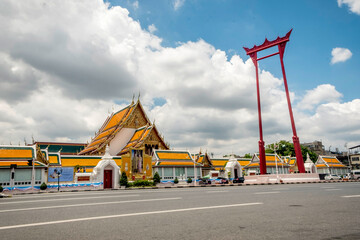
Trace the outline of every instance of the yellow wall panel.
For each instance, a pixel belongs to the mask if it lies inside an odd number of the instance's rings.
[[[49,159],[49,163],[54,164],[58,164],[59,162],[58,156],[51,156],[50,154]]]

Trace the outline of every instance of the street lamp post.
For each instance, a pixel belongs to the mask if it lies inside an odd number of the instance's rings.
[[[276,151],[278,148],[277,142],[276,144],[275,142],[273,146],[274,156],[276,167],[276,172],[277,178],[276,182],[278,182],[279,178],[278,172],[278,168],[276,155]]]
[[[58,191],[59,193],[60,184],[59,186],[60,181],[60,177],[62,173],[62,169],[61,168],[59,169],[54,169],[55,174],[57,175],[58,181]]]
[[[196,176],[197,178],[196,173],[196,165],[194,160],[194,186],[196,186]]]

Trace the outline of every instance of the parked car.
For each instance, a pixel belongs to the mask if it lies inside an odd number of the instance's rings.
[[[325,180],[341,180],[341,177],[335,174],[330,174],[325,176]]]
[[[233,183],[244,183],[244,179],[245,181],[244,177],[237,177],[239,178],[234,178],[233,181]]]
[[[358,169],[356,170],[352,170],[352,172],[351,172],[353,176],[353,179],[358,180],[360,180],[360,170]]]
[[[219,178],[215,179],[215,183],[222,184],[228,184],[229,183],[228,179],[221,177],[217,177]]]

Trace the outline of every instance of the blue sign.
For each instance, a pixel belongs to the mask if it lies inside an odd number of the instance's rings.
[[[61,167],[63,168],[57,167],[50,167],[52,168],[48,168],[48,182],[57,182],[58,180],[58,173],[62,172],[61,173],[60,178],[60,182],[73,182],[74,178],[74,168],[72,167]]]

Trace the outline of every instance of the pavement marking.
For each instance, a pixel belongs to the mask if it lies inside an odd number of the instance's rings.
[[[138,194],[134,194],[132,195],[125,195],[107,196],[103,196],[89,197],[71,198],[66,198],[48,199],[33,200],[23,201],[18,201],[4,202],[0,202],[0,205],[8,204],[23,203],[37,202],[54,201],[67,201],[72,200],[89,199],[106,198],[112,198],[129,197],[135,197],[140,195]]]
[[[213,190],[215,191],[207,191],[207,193],[216,193],[229,192],[227,191],[219,191]]]
[[[333,188],[331,189],[325,189],[325,191],[332,191],[343,190],[341,189],[337,189]]]
[[[179,200],[183,198],[179,197],[176,197],[178,198],[166,198],[150,199],[134,200],[118,201],[110,202],[92,203],[78,204],[64,205],[52,206],[40,207],[26,208],[18,209],[14,209],[0,210],[0,213],[9,212],[24,211],[35,210],[46,209],[63,208],[72,207],[87,206],[92,205],[90,206],[97,205],[115,204],[124,203],[134,203],[139,202],[158,201],[175,200]]]
[[[66,193],[62,192],[64,193],[47,193],[36,195],[28,196],[30,195],[13,195],[11,199],[16,200],[24,199],[41,198],[48,198],[60,196],[73,196],[92,195],[100,195],[98,194],[104,195],[108,195],[113,194],[113,195],[117,194],[118,195],[127,194],[130,192],[105,192],[99,192],[85,193],[81,192],[77,193],[77,192]]]
[[[67,223],[84,221],[97,220],[102,219],[117,218],[133,216],[149,215],[154,214],[159,214],[170,213],[181,212],[192,211],[210,209],[224,208],[237,207],[246,206],[259,205],[264,203],[259,202],[255,202],[253,203],[247,203],[237,204],[225,205],[209,206],[205,207],[187,208],[181,209],[165,210],[159,211],[143,212],[124,214],[114,215],[100,216],[96,217],[80,218],[64,220],[53,221],[47,222],[42,222],[26,224],[14,225],[0,227],[0,230],[13,229],[18,228],[31,227],[35,227],[39,226],[56,224]]]
[[[274,191],[272,192],[257,192],[253,194],[268,194],[281,193],[278,191]]]
[[[351,198],[360,197],[360,195],[349,195],[347,196],[340,196],[346,198]]]

